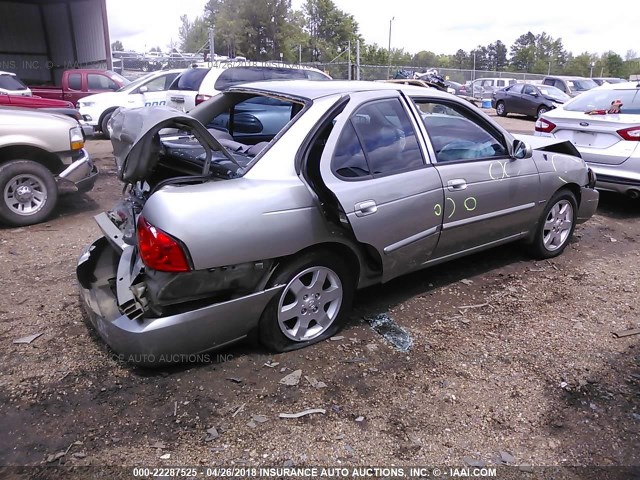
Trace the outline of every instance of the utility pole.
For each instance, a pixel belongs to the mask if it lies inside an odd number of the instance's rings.
[[[351,65],[351,44],[349,40],[348,42],[348,80],[352,80]]]
[[[302,56],[302,51],[301,44],[299,44],[299,64],[303,63],[302,62],[301,60]]]
[[[387,79],[391,78],[390,77],[391,59],[391,39],[392,27],[392,23],[395,18],[396,17],[392,17],[389,22],[389,28],[388,49],[388,56],[389,56],[388,60]]]
[[[356,80],[360,80],[360,42],[358,39],[356,46]]]
[[[209,29],[209,49],[210,51],[209,56],[211,62],[215,59],[215,52],[214,35],[214,31],[213,27]]]

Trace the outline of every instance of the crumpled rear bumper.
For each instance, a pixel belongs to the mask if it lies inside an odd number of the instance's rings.
[[[193,361],[195,354],[219,348],[242,339],[256,326],[266,305],[285,286],[278,286],[239,298],[159,318],[148,318],[132,319],[121,312],[113,284],[122,271],[118,269],[121,253],[105,237],[101,237],[82,252],[77,265],[77,276],[80,287],[81,302],[93,326],[105,342],[119,355],[119,359],[136,364],[149,365]]]

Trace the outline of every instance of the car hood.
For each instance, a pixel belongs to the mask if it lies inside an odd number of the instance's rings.
[[[112,103],[118,99],[126,96],[128,92],[105,92],[86,96],[79,100],[79,103],[95,102],[94,103],[108,102]]]
[[[513,137],[526,143],[534,150],[557,153],[575,156],[581,158],[581,155],[574,145],[570,141],[558,139],[550,137],[544,137],[521,134],[513,134]]]
[[[198,120],[180,111],[166,107],[143,107],[131,109],[118,108],[113,115],[111,122],[111,140],[118,171],[118,176],[124,183],[133,183],[145,179],[155,169],[160,157],[162,146],[160,139],[160,131],[164,129],[179,129],[188,128],[193,130],[203,142],[213,150],[226,151]]]
[[[567,101],[568,101],[568,98],[563,98],[556,96],[548,95],[544,95],[544,98],[550,101],[558,103],[563,104]]]

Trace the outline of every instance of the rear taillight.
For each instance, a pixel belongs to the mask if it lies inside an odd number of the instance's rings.
[[[535,126],[535,131],[540,132],[547,133],[551,133],[556,127],[556,125],[548,120],[547,120],[543,118],[540,118],[536,121]]]
[[[624,140],[631,141],[640,141],[640,126],[636,126],[628,128],[619,130],[617,132]]]
[[[186,272],[191,270],[187,257],[183,248],[177,241],[161,230],[152,225],[141,215],[138,220],[137,225],[137,236],[139,252],[143,262],[148,267],[155,270],[169,272]]]
[[[198,94],[196,97],[195,101],[195,105],[198,105],[210,99],[212,97],[209,95]]]

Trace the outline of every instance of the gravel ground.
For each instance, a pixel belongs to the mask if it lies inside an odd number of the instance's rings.
[[[212,354],[209,362],[148,371],[121,364],[87,326],[78,305],[74,268],[79,249],[100,234],[91,216],[111,207],[120,194],[108,141],[90,141],[88,147],[102,170],[95,189],[85,196],[65,198],[50,222],[26,228],[0,229],[0,333],[2,370],[0,376],[0,465],[252,465],[497,465],[504,462],[520,465],[638,466],[640,462],[640,335],[617,338],[611,333],[640,327],[638,285],[640,204],[618,196],[603,194],[597,216],[577,229],[575,238],[562,256],[551,261],[531,261],[518,245],[501,247],[359,292],[351,322],[337,338],[297,352],[275,355],[248,344]],[[407,353],[399,352],[369,326],[363,318],[385,312],[411,335],[414,347]],[[527,119],[500,119],[511,131],[532,131],[533,122]],[[325,410],[296,419],[279,418],[279,414],[300,412],[310,408]],[[299,369],[302,375],[297,386],[282,385],[279,380]],[[13,344],[13,340],[41,332],[31,344]]]

